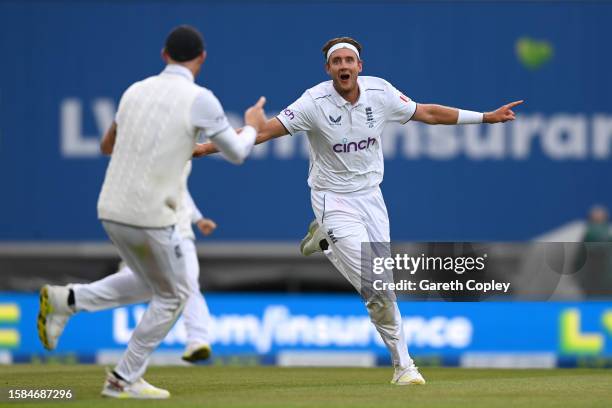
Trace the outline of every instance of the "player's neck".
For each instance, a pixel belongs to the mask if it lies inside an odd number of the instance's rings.
[[[353,89],[346,91],[341,90],[337,88],[335,83],[334,85],[333,85],[337,93],[344,99],[353,105],[356,104],[359,99],[360,93],[359,85],[357,84]]]

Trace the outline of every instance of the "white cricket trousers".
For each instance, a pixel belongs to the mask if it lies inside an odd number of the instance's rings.
[[[174,226],[165,228],[145,229],[103,220],[102,224],[109,237],[118,250],[121,257],[127,264],[149,287],[152,293],[151,300],[141,320],[135,328],[126,350],[114,371],[129,382],[134,382],[143,376],[150,356],[167,334],[180,314],[189,296],[185,257],[181,253],[180,246],[181,240]]]
[[[363,297],[370,317],[391,355],[394,367],[410,367],[414,363],[409,355],[400,312],[396,302],[393,298],[368,290],[362,284],[370,285],[372,275],[362,278],[362,243],[378,242],[389,243],[390,237],[388,213],[379,187],[363,191],[344,194],[311,190],[311,200],[314,214],[319,224],[324,228],[331,249],[324,252],[332,263]]]
[[[119,271],[100,280],[87,284],[76,284],[72,285],[75,295],[75,305],[77,311],[87,311],[91,312],[109,309],[129,304],[145,302],[149,301],[153,293],[148,283],[123,262]],[[186,263],[187,276],[190,294],[183,310],[183,321],[186,329],[188,345],[194,344],[199,345],[210,343],[209,329],[210,325],[210,315],[208,307],[200,289],[199,280],[199,264],[194,241],[185,237],[181,242],[181,251]]]

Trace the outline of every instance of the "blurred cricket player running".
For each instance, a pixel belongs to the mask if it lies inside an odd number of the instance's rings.
[[[203,235],[210,235],[216,228],[216,224],[213,220],[203,217],[200,211],[195,204],[188,189],[187,181],[191,170],[192,162],[188,161],[181,182],[181,198],[177,213],[178,220],[177,227],[181,240],[181,253],[185,258],[190,295],[186,303],[182,314],[187,336],[187,345],[182,359],[189,362],[195,362],[209,358],[211,351],[208,328],[210,320],[209,310],[200,289],[199,280],[199,265],[195,243],[195,236],[191,224],[195,224]],[[138,274],[133,272],[125,262],[121,262],[117,272],[97,281],[87,284],[71,284],[67,286],[67,290],[73,290],[74,302],[72,309],[74,312],[85,311],[93,312],[113,308],[124,305],[149,301],[152,295],[151,287]],[[55,336],[48,337],[48,349],[55,349],[69,316],[67,316],[62,326],[56,326],[61,331]],[[64,288],[49,286],[47,290],[58,291]]]
[[[361,45],[352,38],[342,37],[329,40],[322,49],[325,60],[325,70],[332,79],[307,90],[302,96],[265,125],[258,133],[256,144],[288,134],[306,132],[310,147],[310,168],[308,182],[311,189],[311,202],[316,219],[309,225],[309,231],[299,247],[305,256],[323,250],[328,258],[340,272],[363,296],[368,312],[390,353],[395,370],[391,382],[398,385],[426,383],[409,355],[400,313],[396,302],[385,296],[362,287],[361,260],[361,244],[371,242],[391,242],[388,215],[379,185],[382,181],[384,169],[381,135],[386,124],[392,122],[404,124],[411,120],[432,124],[471,124],[504,122],[516,118],[512,108],[523,102],[519,101],[505,105],[493,112],[485,113],[469,111],[431,104],[417,104],[382,78],[358,75],[362,72]],[[195,157],[203,156],[218,151],[213,144],[197,145]]]
[[[123,261],[149,286],[152,296],[145,313],[133,332],[126,351],[113,371],[108,374],[102,390],[102,396],[119,398],[161,399],[170,397],[169,391],[152,386],[143,379],[149,357],[170,330],[191,295],[185,255],[182,250],[182,240],[176,226],[179,220],[177,214],[181,199],[181,182],[187,162],[191,159],[198,135],[201,131],[232,162],[240,164],[251,151],[257,132],[266,123],[263,108],[266,99],[261,97],[257,103],[245,112],[245,127],[239,136],[230,126],[220,103],[211,91],[193,83],[206,58],[203,38],[197,30],[188,26],[180,26],[171,31],[166,40],[161,56],[168,65],[160,74],[135,83],[126,90],[121,99],[115,121],[102,140],[102,151],[112,153],[98,202],[98,215],[106,232],[118,250]],[[74,311],[75,291],[65,287],[46,286],[41,289],[38,328],[40,339],[47,348],[53,348],[68,318]]]

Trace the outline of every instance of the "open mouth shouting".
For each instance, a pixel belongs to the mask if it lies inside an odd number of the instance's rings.
[[[349,73],[340,73],[339,78],[341,83],[346,84],[348,84],[349,81],[351,76]]]

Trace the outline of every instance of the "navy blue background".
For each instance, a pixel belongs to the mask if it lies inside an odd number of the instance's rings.
[[[488,111],[515,99],[527,100],[517,113],[551,115],[561,113],[592,115],[611,113],[612,61],[608,43],[612,37],[612,4],[595,2],[432,2],[168,2],[163,1],[103,2],[54,1],[50,2],[0,2],[0,240],[106,240],[96,216],[96,202],[106,166],[107,158],[66,158],[60,152],[60,103],[67,98],[78,98],[83,104],[83,134],[99,134],[90,106],[95,98],[112,98],[116,103],[124,89],[136,80],[158,73],[163,67],[159,54],[166,34],[174,26],[185,22],[200,27],[208,44],[208,58],[198,82],[214,91],[228,112],[241,112],[261,95],[267,95],[269,112],[278,112],[315,84],[326,79],[320,48],[330,37],[350,35],[363,43],[364,74],[384,77],[417,102],[430,102]],[[462,154],[450,160],[419,159],[408,160],[400,155],[387,161],[383,189],[390,214],[393,240],[524,240],[582,216],[593,203],[612,204],[608,175],[612,169],[609,160],[554,160],[542,154],[536,142],[527,159],[473,160]],[[213,239],[223,241],[299,240],[312,216],[307,185],[307,161],[300,157],[282,159],[270,154],[265,160],[250,160],[240,168],[211,158],[196,161],[190,184],[195,201],[220,225]],[[520,64],[515,53],[515,42],[522,36],[547,40],[554,48],[554,59],[534,72]]]

